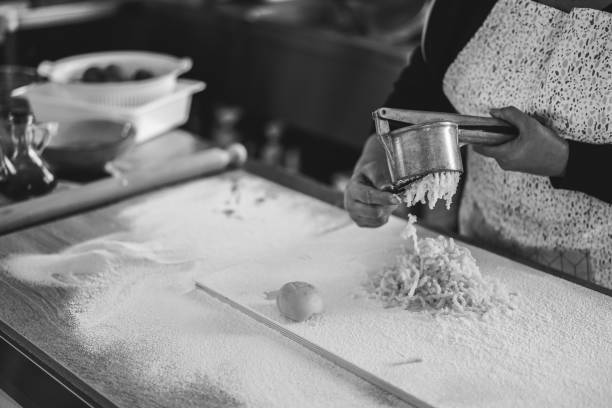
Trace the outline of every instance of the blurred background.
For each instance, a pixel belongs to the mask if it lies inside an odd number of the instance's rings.
[[[371,111],[382,105],[400,71],[419,42],[421,30],[429,4],[429,0],[288,0],[280,1],[230,0],[67,1],[57,0],[30,0],[26,1],[0,1],[0,52],[2,64],[36,67],[44,60],[53,61],[72,55],[107,50],[145,50],[191,58],[194,66],[184,77],[206,82],[207,90],[194,95],[188,121],[181,127],[222,146],[239,140],[247,146],[250,157],[308,176],[342,189],[371,127]]]

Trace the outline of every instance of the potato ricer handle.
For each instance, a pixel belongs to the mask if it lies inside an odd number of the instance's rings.
[[[518,130],[512,126],[506,125],[499,125],[460,125],[458,137],[459,144],[496,145],[505,143],[515,138],[518,134]]]
[[[406,110],[383,107],[373,112],[379,135],[388,132],[388,120],[410,124],[418,124],[445,121],[455,122],[459,128],[459,144],[472,144],[495,145],[504,143],[515,137],[518,133],[517,129],[500,119],[490,117],[466,115],[443,112],[437,112],[413,110]],[[387,126],[381,130],[379,128],[382,123]]]
[[[394,121],[409,124],[419,124],[432,122],[449,121],[456,123],[461,127],[498,126],[509,126],[508,122],[493,117],[465,115],[453,113],[398,109],[384,107],[372,112],[375,118]]]

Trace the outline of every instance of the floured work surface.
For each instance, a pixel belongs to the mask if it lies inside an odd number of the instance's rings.
[[[341,210],[243,172],[236,172],[153,193],[112,207],[0,238],[3,254],[23,252],[52,254],[5,257],[0,286],[0,318],[118,406],[402,406],[399,402],[193,288],[196,279],[279,322],[299,334],[437,407],[552,406],[607,406],[612,398],[612,298],[476,249],[472,249],[484,275],[496,277],[518,294],[516,311],[508,315],[494,313],[475,320],[383,308],[379,301],[366,298],[361,285],[367,273],[392,261],[399,246],[404,221],[395,219],[379,230],[356,229]],[[293,279],[316,284],[326,300],[326,314],[301,324],[284,321],[264,294]]]
[[[442,407],[608,407],[612,398],[612,298],[513,262],[470,246],[484,276],[496,278],[518,295],[515,299],[516,309],[508,313],[490,312],[481,317],[458,317],[384,307],[380,301],[369,298],[361,287],[368,273],[393,259],[395,251],[386,248],[397,248],[404,221],[394,219],[383,234],[372,231],[361,231],[351,226],[259,261],[237,266],[197,279],[206,285],[284,325],[299,335],[350,361],[433,406]],[[292,280],[305,280],[319,288],[326,302],[326,313],[305,323],[292,323],[281,316],[273,303],[261,294]],[[419,236],[433,235],[420,228]]]
[[[166,189],[96,211],[0,237],[0,320],[17,332],[112,403],[120,407],[307,407],[342,406],[405,407],[401,402],[213,299],[194,289],[194,277],[201,272],[212,272],[279,250],[347,221],[332,207],[240,170]]]

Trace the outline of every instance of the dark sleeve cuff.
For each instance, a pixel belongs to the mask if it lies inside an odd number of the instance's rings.
[[[580,185],[580,180],[575,180],[581,171],[579,164],[579,162],[583,160],[585,153],[583,148],[585,144],[571,140],[567,140],[569,146],[568,159],[565,172],[563,176],[554,177],[550,177],[551,184],[556,189],[577,190]]]
[[[568,140],[569,146],[569,154],[565,174],[560,177],[550,177],[550,181],[554,189],[561,189],[581,192],[590,195],[603,201],[612,204],[612,189],[606,176],[612,173],[612,144],[593,144]]]

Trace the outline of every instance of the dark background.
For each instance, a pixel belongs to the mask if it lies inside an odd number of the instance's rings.
[[[374,39],[369,35],[372,31],[353,13],[339,14],[349,9],[335,1],[316,0],[310,4],[325,4],[324,13],[315,8],[300,10],[283,22],[256,21],[250,17],[253,8],[264,3],[251,1],[123,1],[115,14],[87,22],[69,23],[40,28],[20,29],[3,43],[1,53],[4,63],[36,67],[40,62],[82,53],[107,50],[138,49],[192,57],[195,67],[184,76],[205,81],[208,89],[194,97],[190,120],[184,127],[204,138],[217,140],[218,118],[226,106],[238,113],[231,137],[240,140],[247,145],[250,155],[339,187],[349,173],[370,130],[370,112],[380,106],[411,51],[418,42],[418,36],[410,35],[395,44]],[[265,127],[271,122],[283,124],[280,143],[271,142]],[[409,22],[423,1],[404,1],[404,22]],[[31,5],[40,7],[70,1],[31,1]]]

